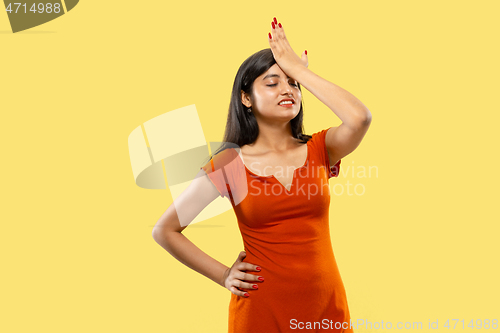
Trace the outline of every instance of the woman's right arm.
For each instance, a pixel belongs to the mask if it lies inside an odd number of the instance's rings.
[[[253,287],[254,283],[248,283],[243,281],[260,282],[257,275],[243,273],[248,270],[257,271],[256,266],[246,262],[241,262],[245,252],[241,252],[236,261],[231,268],[219,262],[201,250],[181,233],[207,205],[217,198],[220,194],[203,169],[202,168],[191,183],[174,201],[163,214],[153,228],[152,235],[155,241],[180,262],[229,290],[238,296],[245,296],[245,292],[237,289],[236,287],[251,289],[258,289]]]
[[[154,240],[180,262],[212,280],[222,286],[224,286],[224,275],[229,268],[211,257],[201,250],[181,233],[189,224],[207,205],[218,197],[219,193],[216,188],[210,181],[204,170],[200,169],[200,171],[192,182],[166,210],[155,225],[152,232]]]

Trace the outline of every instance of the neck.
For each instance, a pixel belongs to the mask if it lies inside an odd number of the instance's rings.
[[[296,147],[297,141],[292,135],[291,127],[291,123],[289,122],[282,124],[278,125],[274,124],[259,124],[259,134],[256,140],[252,145],[260,150],[271,151],[277,151],[275,152],[285,151],[291,148]]]

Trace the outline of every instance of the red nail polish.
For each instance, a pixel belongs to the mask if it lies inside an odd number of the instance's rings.
[[[307,55],[307,50],[305,50],[305,54]]]
[[[263,277],[259,277],[258,280],[263,281],[264,281],[264,278]]]
[[[276,17],[274,17],[274,23],[277,24],[278,23]]]
[[[276,23],[272,22],[272,28],[275,29],[275,24]]]
[[[281,23],[280,22],[278,25],[281,29],[282,27]]]
[[[261,267],[256,267],[256,270],[260,271],[261,269]]]
[[[251,296],[247,293],[245,293],[244,296],[248,297]]]
[[[256,285],[252,285],[254,286],[252,287],[257,289],[258,287],[258,285],[254,284]]]
[[[269,39],[272,39],[271,33],[269,33]]]

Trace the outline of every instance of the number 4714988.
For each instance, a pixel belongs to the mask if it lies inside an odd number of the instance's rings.
[[[481,329],[481,328],[488,329],[492,328],[493,329],[498,329],[499,325],[498,324],[498,319],[491,319],[493,320],[487,319],[482,320],[480,319],[474,320],[472,319],[467,326],[472,328]],[[450,326],[450,319],[449,319],[448,319],[443,326],[449,329],[451,329],[449,328],[455,329],[457,325],[457,324],[462,323],[461,328],[464,329],[465,327],[465,323],[463,318],[462,320],[456,319],[451,319],[451,321],[455,322],[452,328],[451,324]]]
[[[29,10],[30,12],[37,13],[60,13],[61,9],[61,7],[60,3],[53,3],[55,4],[49,3],[38,3],[37,7],[35,2]],[[27,13],[27,8],[26,3],[22,4],[23,3],[9,3],[5,10],[11,14],[14,10],[12,4],[17,5],[17,8],[16,8],[14,13],[23,13],[23,9],[19,12],[19,7],[24,7],[24,13]]]

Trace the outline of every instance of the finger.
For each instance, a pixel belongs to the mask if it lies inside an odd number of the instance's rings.
[[[301,58],[302,61],[307,68],[308,66],[308,62],[307,51],[305,51],[307,50],[303,51]]]
[[[253,290],[258,290],[259,286],[254,282],[241,282],[239,286],[239,288],[244,289],[246,289],[250,291]]]
[[[256,281],[254,282],[261,281],[259,279],[261,276],[257,274],[249,273],[247,273],[247,270],[245,266],[237,266],[235,270],[232,273],[231,278],[239,279],[245,281]],[[247,269],[250,271],[253,269]]]
[[[230,281],[239,280],[244,282],[248,281],[249,282],[263,282],[263,278],[259,275],[250,273],[247,273],[243,270],[237,270],[233,272],[231,276]]]
[[[241,291],[237,289],[235,288],[237,287],[231,287],[229,290],[234,294],[238,296],[247,297],[250,295],[247,292]]]
[[[276,41],[281,49],[281,50],[285,51],[289,51],[293,52],[293,51],[284,31],[284,29],[281,23],[280,21],[276,27],[276,32],[277,38],[276,36]]]
[[[273,49],[275,48],[275,42],[273,37],[272,39],[272,35],[270,32],[268,35],[268,40],[270,49],[273,51],[273,55],[274,57],[274,53]]]
[[[261,271],[262,268],[259,266],[247,262],[238,263],[237,268],[242,271],[253,271],[257,272]]]
[[[248,271],[252,271],[254,270],[253,267],[255,266],[246,262],[237,262],[239,263],[235,263],[234,267],[239,271],[244,272]]]
[[[236,279],[235,279],[231,281],[230,285],[231,287],[235,287],[239,290],[243,289],[250,290],[256,290],[260,287],[254,282],[249,282],[243,281]]]
[[[273,56],[278,56],[278,58],[281,54],[284,48],[283,43],[279,36],[278,27],[274,22],[271,22],[271,28],[272,34],[271,32],[272,39],[270,39],[270,45],[273,52]]]
[[[244,263],[245,267],[244,265],[246,271],[251,271],[260,272],[262,268],[260,266],[248,263]]]
[[[240,278],[239,279],[235,273],[235,276],[231,279],[229,283],[232,288],[233,286],[238,288],[242,288],[242,284],[244,283]]]
[[[286,36],[282,25],[281,22],[278,22],[278,25],[276,26],[277,34],[280,40],[285,40],[286,38]]]
[[[258,278],[263,278],[259,275],[247,273],[243,273],[241,280],[253,282],[264,282]]]
[[[279,44],[280,40],[281,40],[280,29],[278,25],[280,23],[275,23],[274,20],[271,24],[272,38],[274,42]]]
[[[271,24],[270,31],[268,35],[268,39],[270,44],[270,46],[274,46],[276,41],[276,25],[272,21]]]
[[[229,285],[232,286],[236,287],[240,289],[246,289],[253,290],[258,289],[258,285],[255,283],[258,281],[253,281],[249,279],[237,278],[235,278],[231,280]],[[245,274],[242,276],[246,276],[249,274]]]
[[[273,35],[273,39],[275,39],[275,35],[277,38],[279,34],[278,27],[279,29],[278,24],[279,24],[275,18],[274,19],[271,23],[271,30]]]
[[[246,258],[246,253],[245,251],[241,251],[239,254],[237,259],[236,262],[242,262],[242,260],[245,256]]]
[[[279,31],[280,29],[279,24],[281,23],[277,22],[277,23],[272,22],[271,24],[272,24],[274,28],[273,33],[273,38],[274,38],[278,39],[279,35]],[[277,37],[274,37],[275,36]]]

